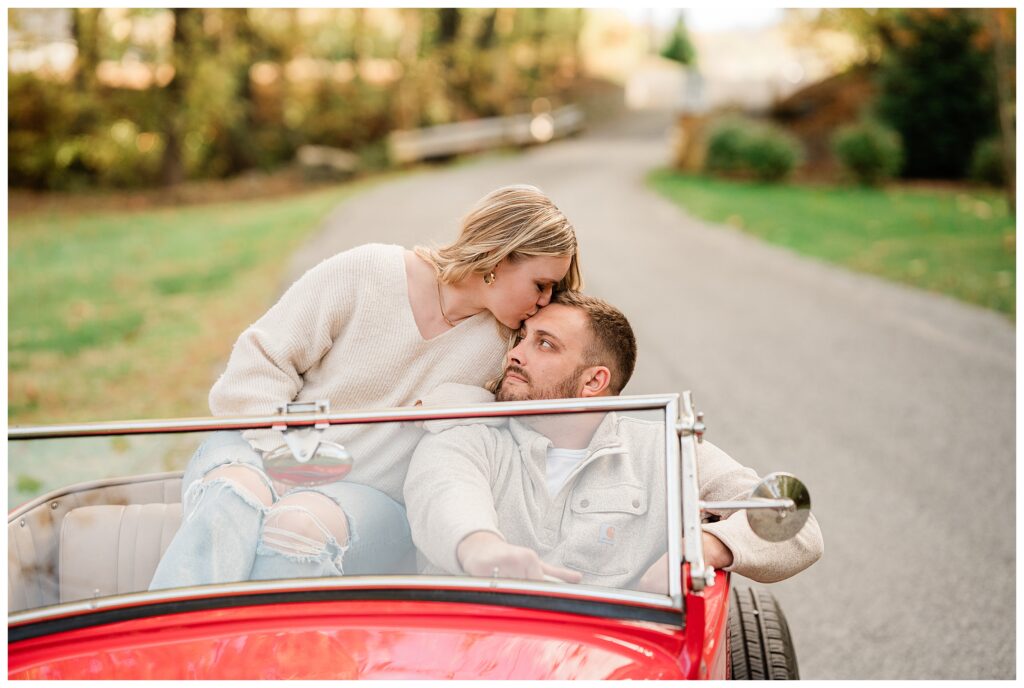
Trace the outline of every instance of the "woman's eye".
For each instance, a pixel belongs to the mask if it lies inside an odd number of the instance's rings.
[[[536,286],[538,292],[542,292],[545,290],[545,286],[541,284],[537,283]]]
[[[547,340],[546,339],[542,339],[541,341],[540,339],[540,346],[543,348],[548,348],[548,349],[552,348],[552,344]]]

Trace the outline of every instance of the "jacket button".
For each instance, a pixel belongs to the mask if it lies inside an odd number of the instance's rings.
[[[588,499],[583,499],[580,503],[580,508],[585,508],[589,507],[590,503]]]
[[[638,499],[634,499],[632,502],[632,506],[635,508],[639,508],[640,506],[640,502]]]

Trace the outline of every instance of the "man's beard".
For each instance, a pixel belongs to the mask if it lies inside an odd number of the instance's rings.
[[[521,368],[511,366],[506,368],[495,394],[496,401],[518,401],[572,398],[577,397],[579,381],[583,368],[578,368],[569,375],[556,382],[543,386],[535,384]],[[509,371],[526,380],[518,386],[506,386],[505,381]]]

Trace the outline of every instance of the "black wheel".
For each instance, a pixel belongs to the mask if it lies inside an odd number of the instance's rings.
[[[787,622],[774,596],[765,590],[756,588],[732,588],[729,615],[729,653],[732,680],[746,680],[799,679],[797,660]]]

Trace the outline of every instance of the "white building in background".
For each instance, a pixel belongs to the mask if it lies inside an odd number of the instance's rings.
[[[675,22],[677,9],[592,10],[581,38],[581,51],[588,72],[624,85],[626,102],[631,109],[663,109],[697,113],[724,108],[735,108],[753,112],[762,111],[801,88],[832,75],[849,65],[859,54],[855,39],[842,33],[815,31],[813,41],[797,32],[794,12],[809,11],[767,8],[740,16],[733,10],[719,11],[707,9],[686,11],[687,28],[696,52],[696,65],[688,68],[657,56]]]
[[[859,48],[851,36],[836,32],[829,34],[817,33],[815,42],[805,42],[786,24],[778,22],[767,26],[692,33],[691,37],[698,56],[698,67],[705,80],[707,105],[711,108],[735,107],[749,111],[763,111],[800,89],[833,75],[850,64],[858,54]]]

